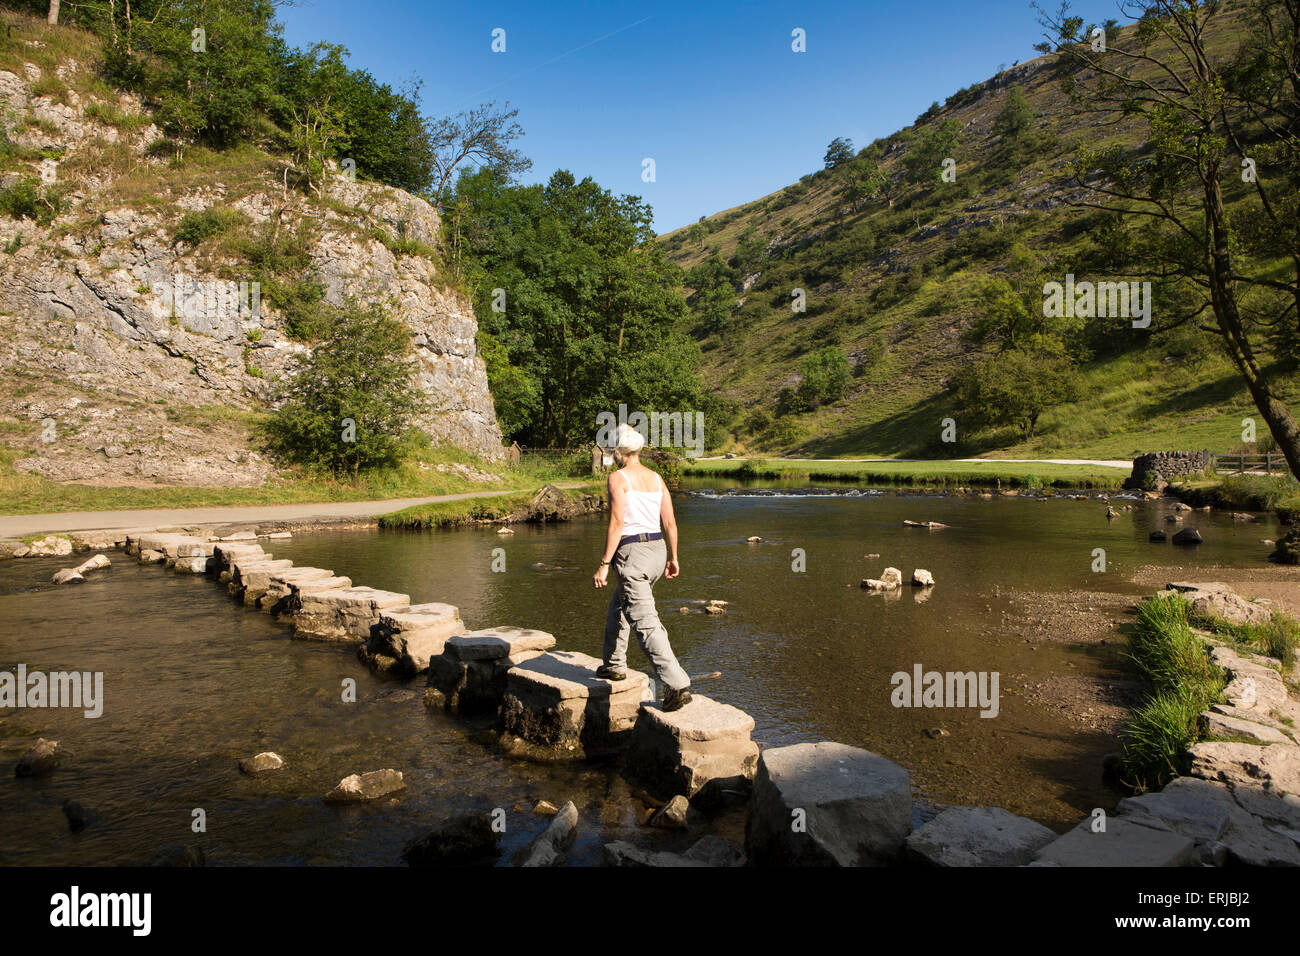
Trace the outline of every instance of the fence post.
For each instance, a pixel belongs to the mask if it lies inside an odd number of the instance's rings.
[[[1266,453],[1266,474],[1271,476],[1271,453]]]

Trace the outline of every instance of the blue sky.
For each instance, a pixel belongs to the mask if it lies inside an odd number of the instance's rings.
[[[300,6],[279,9],[288,43],[301,46],[323,39],[350,49],[352,64],[395,86],[415,74],[424,80],[423,107],[432,116],[451,114],[490,100],[509,101],[526,133],[519,145],[535,164],[522,181],[544,181],[559,167],[592,177],[608,190],[641,196],[654,206],[656,231],[664,232],[771,192],[820,167],[826,145],[836,136],[850,137],[857,148],[909,124],[932,103],[1015,62],[1031,59],[1042,32],[1028,0],[936,0],[815,3],[601,2],[554,0],[533,3],[300,0]],[[1073,10],[1093,22],[1117,15],[1113,0],[1080,0]],[[793,53],[791,31],[806,30],[807,53]],[[492,30],[505,29],[505,53],[492,53]],[[656,182],[642,181],[643,159],[654,159]]]

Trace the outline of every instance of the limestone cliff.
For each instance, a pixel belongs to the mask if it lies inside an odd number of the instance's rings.
[[[40,66],[27,62],[22,75],[0,70],[0,99],[5,135],[29,162],[7,163],[1,187],[45,171],[63,194],[56,216],[47,225],[0,215],[0,424],[4,443],[23,452],[15,467],[54,479],[93,483],[251,485],[270,479],[276,469],[256,451],[247,413],[266,409],[272,381],[291,367],[291,356],[309,346],[287,334],[286,316],[266,298],[222,301],[219,294],[249,267],[210,243],[190,244],[175,237],[183,214],[211,208],[239,210],[239,230],[308,236],[309,276],[333,305],[347,296],[390,302],[410,328],[431,410],[420,424],[433,439],[497,460],[503,449],[482,359],[475,349],[477,322],[470,302],[454,290],[438,261],[439,216],[431,205],[396,188],[333,177],[323,198],[284,190],[274,158],[251,149],[237,155],[204,154],[178,162],[157,147],[159,132],[138,100],[110,93],[74,61],[58,68],[59,94],[45,96]]]

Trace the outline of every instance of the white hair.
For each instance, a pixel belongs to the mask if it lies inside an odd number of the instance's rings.
[[[615,450],[621,454],[625,455],[638,452],[642,449],[645,443],[645,438],[638,430],[626,424],[622,424],[617,428],[616,435]]]

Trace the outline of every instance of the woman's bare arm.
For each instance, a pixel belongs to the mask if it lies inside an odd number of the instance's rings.
[[[618,548],[624,524],[624,512],[626,496],[626,482],[614,480],[615,472],[611,472],[607,481],[607,485],[610,501],[610,515],[605,552],[601,561],[607,563],[611,562]]]
[[[660,518],[668,548],[668,561],[677,562],[678,558],[678,531],[670,494],[663,481],[662,477],[659,478],[662,490],[661,499],[661,511]]]

